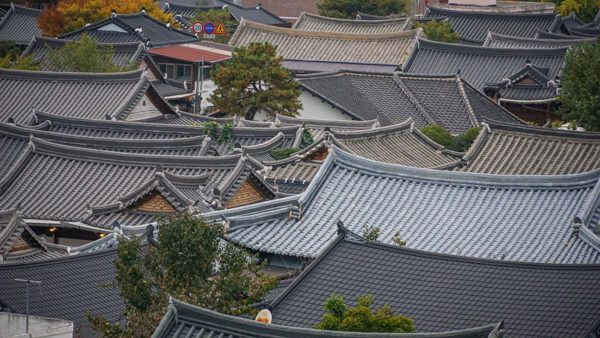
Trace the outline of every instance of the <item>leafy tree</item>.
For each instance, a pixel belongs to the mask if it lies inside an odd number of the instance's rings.
[[[354,307],[349,307],[345,302],[342,296],[338,295],[332,295],[324,304],[325,313],[320,323],[315,326],[316,329],[339,331],[364,332],[395,333],[406,333],[415,332],[415,328],[411,319],[395,313],[389,305],[385,305],[373,311],[371,309],[374,299],[371,295],[364,295],[357,298],[357,305]]]
[[[164,12],[160,6],[159,1],[149,0],[130,0],[126,1],[112,0],[60,0],[57,5],[44,11],[38,19],[38,25],[46,35],[52,36],[56,36],[82,28],[87,24],[96,22],[110,17],[112,8],[119,14],[135,13],[145,8],[148,14],[158,20],[166,23],[170,22],[175,25],[177,25],[173,20],[172,15]]]
[[[317,7],[320,15],[339,18],[345,18],[354,19],[358,12],[381,16],[387,16],[395,14],[402,14],[407,12],[411,3],[406,0],[324,0],[316,6]]]
[[[259,301],[274,284],[274,280],[258,271],[263,266],[256,263],[257,258],[229,243],[223,245],[220,238],[224,233],[223,227],[215,224],[209,224],[200,219],[185,214],[160,219],[158,223],[159,230],[157,243],[143,246],[139,239],[119,240],[116,263],[116,284],[124,300],[126,324],[120,327],[118,323],[111,323],[104,318],[88,315],[92,328],[101,331],[105,337],[149,337],[157,326],[166,309],[169,295],[184,301],[227,314],[237,314],[254,312],[250,305]]]
[[[300,92],[298,83],[293,80],[289,71],[283,67],[283,58],[276,56],[276,47],[266,43],[253,43],[246,47],[236,48],[232,57],[222,66],[218,66],[213,76],[214,81],[218,88],[212,93],[209,99],[217,108],[229,114],[243,116],[249,120],[253,120],[256,113],[261,110],[272,116],[279,114],[291,116],[297,115],[298,111],[302,106],[299,100]]]
[[[371,241],[375,241],[378,240],[381,231],[379,227],[371,226],[367,224],[366,223],[363,227],[362,236],[366,239]]]
[[[115,72],[128,70],[132,70],[136,68],[135,64],[123,67],[118,66],[113,62],[114,50],[111,46],[102,46],[94,39],[85,33],[79,40],[67,43],[61,48],[51,49],[47,52],[46,59],[50,66],[54,69],[71,72]]]
[[[562,104],[560,111],[562,118],[567,121],[576,120],[578,125],[590,131],[600,131],[600,43],[592,44],[581,44],[573,48],[567,55],[566,60],[566,65],[562,77],[562,89],[558,98]]]
[[[7,54],[2,58],[0,58],[0,68],[16,69],[23,70],[39,70],[39,67],[33,63],[33,59],[32,56],[26,56],[24,57]]]
[[[235,30],[236,23],[228,9],[213,9],[206,11],[198,11],[195,13],[194,20],[202,23],[211,22],[216,26],[220,21],[226,29],[226,34],[222,35],[215,35],[214,41],[218,43],[222,43],[227,44]]]
[[[422,28],[425,35],[427,39],[435,41],[451,43],[457,43],[459,40],[459,35],[452,30],[452,24],[448,21],[444,21],[432,20],[424,24],[417,24],[416,26]]]
[[[573,12],[577,14],[583,21],[587,22],[593,19],[600,8],[600,0],[563,0],[558,3],[557,10],[562,16],[566,16]]]

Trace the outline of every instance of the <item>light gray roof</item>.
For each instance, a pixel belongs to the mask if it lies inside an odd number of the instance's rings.
[[[548,70],[546,76],[551,79],[555,79],[561,72],[568,48],[555,48],[543,49],[495,48],[474,46],[419,40],[418,47],[404,66],[403,72],[413,74],[427,74],[446,75],[460,73],[461,77],[478,90],[482,90],[486,83],[497,83],[521,70],[528,64]],[[527,97],[528,93],[524,93],[523,97]]]
[[[66,40],[36,36],[33,39],[23,53],[22,56],[31,56],[34,62],[44,71],[61,71],[61,69],[57,69],[47,62],[46,55],[49,49],[55,49],[62,48],[71,41]],[[128,43],[119,43],[115,44],[111,43],[101,43],[100,46],[111,48],[114,52],[112,60],[118,67],[126,67],[132,65],[139,65],[144,57],[144,44],[140,42],[132,42]]]
[[[300,75],[296,77],[302,88],[353,117],[361,120],[378,119],[382,125],[401,123],[410,117],[418,128],[431,124],[439,124],[454,134],[462,133],[468,129],[478,126],[482,118],[489,118],[519,124],[523,122],[482,94],[457,75],[447,75],[389,74],[342,71],[341,72]]]
[[[33,37],[41,34],[41,29],[38,27],[37,20],[42,11],[25,7],[17,6],[11,3],[11,5],[8,11],[0,20],[0,41],[12,41],[20,45],[27,45]]]
[[[409,29],[411,24],[410,18],[397,18],[381,20],[354,20],[334,18],[322,16],[306,12],[302,12],[300,16],[293,25],[293,29],[323,32],[331,32],[357,34],[376,34],[401,32]]]
[[[339,230],[340,234],[321,256],[308,267],[272,305],[272,317],[284,325],[310,327],[322,318],[324,301],[333,294],[341,295],[349,304],[354,305],[357,297],[364,294],[373,294],[375,306],[389,305],[394,311],[413,319],[418,332],[453,330],[482,325],[492,322],[502,321],[502,337],[589,337],[600,328],[600,292],[596,289],[600,279],[600,265],[572,265],[519,263],[488,260],[430,253],[366,240],[345,230]]]
[[[490,335],[494,329],[501,327],[500,323],[454,331],[428,333],[424,332],[414,333],[385,333],[363,332],[342,332],[278,325],[276,317],[272,324],[259,323],[253,320],[223,314],[170,298],[168,310],[152,337],[157,338],[167,337],[172,338],[180,338],[193,336],[199,338],[221,337],[236,338],[268,338],[272,337],[289,338],[295,337],[316,338],[344,337],[351,338],[399,338],[434,337],[439,338],[443,337],[458,338],[493,338],[498,336]]]
[[[303,194],[241,208],[205,214],[209,219],[220,219],[224,216],[229,227],[228,238],[234,242],[254,250],[282,255],[316,257],[335,236],[335,222],[341,218],[351,231],[360,232],[365,224],[381,227],[380,241],[390,244],[394,235],[398,230],[408,247],[432,252],[513,261],[557,263],[600,263],[600,251],[577,236],[578,228],[573,226],[574,218],[585,212],[585,203],[592,198],[600,174],[600,170],[588,173],[566,176],[508,176],[450,172],[399,166],[372,161],[349,154],[338,149],[333,149],[312,182]]]
[[[460,171],[496,174],[519,175],[561,175],[587,172],[600,168],[600,133],[559,130],[538,127],[509,125],[492,121],[488,121],[463,159],[464,166],[454,168]]]
[[[597,38],[560,39],[549,39],[529,38],[517,37],[489,32],[483,45],[484,47],[501,48],[560,48],[569,47],[580,43],[593,42],[597,41]]]
[[[246,46],[253,42],[268,42],[277,47],[277,54],[287,60],[318,61],[398,65],[402,64],[406,56],[413,48],[417,38],[422,36],[422,29],[410,30],[397,33],[377,34],[352,34],[296,30],[259,24],[250,21],[242,20],[229,43],[233,47]]]
[[[0,122],[7,122],[11,120],[20,124],[29,124],[32,120],[32,113],[34,109],[46,112],[52,112],[65,116],[99,120],[112,119],[125,120],[135,112],[138,105],[147,103],[153,114],[159,114],[174,113],[172,107],[158,95],[151,85],[149,80],[143,71],[135,71],[120,73],[86,73],[46,72],[0,69]]]

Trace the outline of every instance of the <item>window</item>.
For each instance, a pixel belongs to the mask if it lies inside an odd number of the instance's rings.
[[[192,69],[191,65],[186,65],[178,64],[177,67],[177,75],[176,79],[179,80],[191,80],[192,78]]]
[[[169,79],[174,79],[175,77],[175,65],[173,64],[160,63],[159,66],[159,68],[161,72],[164,76],[165,73]]]

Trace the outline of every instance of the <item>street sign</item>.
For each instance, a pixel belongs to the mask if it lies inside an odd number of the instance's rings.
[[[206,34],[213,34],[215,29],[215,27],[213,23],[211,22],[206,22],[204,25],[204,30]]]
[[[226,34],[225,28],[224,27],[222,23],[223,22],[218,22],[218,24],[215,30],[214,34],[222,35]]]
[[[201,22],[195,22],[194,24],[193,22],[192,29],[193,31],[198,34],[203,32],[203,26]]]

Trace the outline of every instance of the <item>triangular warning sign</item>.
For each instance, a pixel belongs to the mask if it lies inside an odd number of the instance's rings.
[[[223,22],[218,22],[218,24],[216,28],[215,29],[214,34],[219,34],[221,35],[226,34],[225,28],[224,27],[222,23]]]

